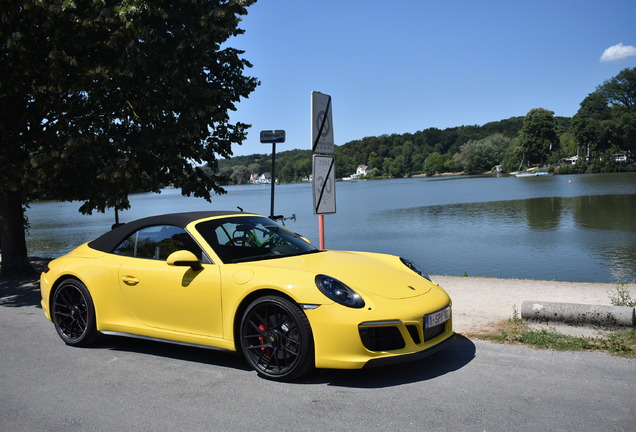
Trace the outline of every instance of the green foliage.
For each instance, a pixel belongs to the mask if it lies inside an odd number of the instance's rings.
[[[272,158],[271,154],[254,154],[245,156],[237,156],[230,159],[220,159],[218,165],[218,171],[220,176],[234,184],[238,184],[247,183],[251,174],[255,174],[271,173],[272,165]],[[281,182],[293,182],[300,181],[303,177],[307,177],[311,174],[312,164],[312,154],[311,150],[300,150],[296,149],[282,152],[276,154],[276,177]],[[241,174],[238,178],[232,176],[235,172],[236,167],[243,167]]]
[[[483,126],[465,126],[450,128],[443,130],[431,128],[413,133],[386,135],[375,137],[366,137],[335,148],[336,178],[344,177],[355,173],[360,164],[367,165],[371,171],[367,178],[403,177],[424,173],[431,175],[436,173],[455,172],[461,169],[453,160],[452,155],[458,152],[460,147],[467,142],[484,140],[492,135],[497,135],[496,140],[506,139],[506,143],[513,142],[523,122],[523,118],[512,118],[488,123]],[[277,178],[282,182],[297,181],[311,174],[311,150],[292,150],[288,151],[276,152]],[[251,172],[260,174],[271,171],[271,154],[255,154],[219,160],[216,172],[229,181],[233,165],[247,165]],[[489,170],[500,161],[496,161],[483,170]],[[559,118],[559,122],[567,125],[568,119]],[[427,162],[428,157],[433,154],[437,155]]]
[[[174,0],[110,2],[75,2],[64,0],[0,0],[0,167],[0,221],[7,221],[15,206],[42,197],[83,201],[81,212],[104,211],[108,208],[129,208],[128,193],[137,190],[158,191],[161,185],[172,183],[181,188],[184,194],[210,198],[211,191],[222,192],[216,172],[217,156],[230,157],[232,143],[241,143],[249,125],[230,122],[228,111],[235,110],[237,101],[248,96],[258,84],[257,79],[243,75],[244,69],[252,66],[241,57],[242,52],[227,46],[228,38],[242,33],[238,26],[252,0]],[[2,239],[8,239],[7,230],[21,230],[19,226],[2,224]],[[206,163],[212,170],[201,169]]]
[[[237,26],[251,1],[178,1],[84,2],[80,5],[73,2],[28,0],[23,2],[2,2],[2,76],[0,96],[0,120],[4,132],[2,136],[3,156],[11,154],[12,163],[0,172],[2,184],[15,189],[20,187],[15,181],[23,177],[28,197],[52,196],[66,200],[84,200],[82,212],[103,211],[109,207],[128,208],[128,191],[141,190],[158,190],[162,184],[175,183],[187,194],[209,198],[211,190],[220,191],[213,178],[209,178],[195,163],[217,164],[215,155],[231,156],[231,145],[244,139],[247,125],[230,123],[228,113],[242,97],[247,97],[257,84],[256,80],[241,74],[250,63],[240,58],[241,52],[231,48],[218,48],[232,36],[242,33]]]
[[[619,306],[636,307],[636,298],[632,297],[630,291],[626,288],[624,282],[619,282],[617,286],[613,291],[609,291],[608,294],[610,298],[611,304],[615,306]]]
[[[626,330],[612,333],[607,337],[599,341],[599,348],[625,357],[636,358],[636,329]]]
[[[240,165],[232,167],[232,171],[229,177],[233,184],[245,184],[249,182],[251,173],[247,167],[243,165]]]
[[[606,100],[610,109],[610,117],[613,130],[613,142],[611,143],[615,150],[621,150],[630,151],[636,154],[636,67],[622,70],[617,76],[605,82],[596,90],[601,93]]]
[[[423,170],[424,173],[429,176],[444,172],[445,170],[445,165],[448,160],[448,157],[437,152],[432,152],[434,153],[429,154],[424,163]]]
[[[491,170],[496,165],[500,164],[506,150],[512,143],[512,138],[508,138],[501,134],[496,134],[478,141],[471,141],[461,146],[458,158],[457,158],[464,171],[470,174],[476,174]]]
[[[511,172],[519,170],[520,166],[520,158],[518,155],[518,146],[516,138],[511,143],[504,152],[503,157],[501,163],[502,167],[505,172]]]
[[[622,70],[617,76],[604,82],[598,89],[598,90],[606,99],[611,107],[622,109],[636,109],[636,67]]]
[[[579,158],[575,165],[563,165],[559,166],[557,170],[558,174],[581,174],[586,173],[589,167],[588,167],[587,163],[584,162],[583,158]]]
[[[572,122],[572,127],[576,141],[585,149],[586,155],[588,150],[593,155],[606,151],[609,147],[612,140],[612,125],[610,120],[611,116],[607,100],[600,92],[594,92],[589,95],[581,102],[579,111],[574,116]]]
[[[550,153],[555,150],[559,142],[557,130],[557,124],[553,112],[542,108],[536,108],[529,111],[525,118],[523,125],[519,133],[518,150],[523,161],[527,161],[529,165],[542,165],[547,159]]]
[[[595,349],[596,345],[592,343],[592,338],[574,337],[568,336],[549,331],[545,329],[540,330],[529,330],[524,332],[522,338],[521,342],[527,344],[540,348],[547,349],[562,350],[586,350]]]
[[[597,160],[604,158],[620,150],[636,153],[636,68],[622,70],[616,77],[606,81],[590,94],[581,102],[579,110],[572,119],[572,129],[576,139],[580,146],[590,153],[591,158]]]
[[[573,134],[569,132],[565,132],[559,136],[560,146],[559,146],[561,150],[560,155],[562,157],[567,157],[576,155],[578,152],[578,147],[577,142]]]

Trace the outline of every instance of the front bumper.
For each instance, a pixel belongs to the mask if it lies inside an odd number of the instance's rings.
[[[451,336],[434,346],[423,351],[407,354],[397,356],[377,358],[369,360],[364,367],[366,368],[383,366],[419,360],[435,353],[450,345],[455,340],[455,336],[454,332]]]
[[[449,345],[454,339],[455,335],[452,329],[452,312],[450,319],[435,328],[425,330],[424,315],[445,308],[449,303],[441,303],[432,305],[428,302],[412,301],[407,304],[403,301],[399,303],[400,318],[386,319],[386,311],[382,314],[370,308],[355,310],[336,305],[323,305],[306,313],[310,321],[314,337],[316,364],[317,368],[355,369],[416,360],[427,356]]]

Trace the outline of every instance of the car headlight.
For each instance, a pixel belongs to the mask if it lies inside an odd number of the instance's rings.
[[[416,264],[410,260],[404,258],[400,258],[403,264],[416,273],[423,277],[432,282],[431,278],[428,275],[423,269]]]
[[[348,307],[355,308],[361,308],[365,306],[364,300],[352,289],[340,281],[332,277],[320,274],[315,277],[315,282],[320,291],[331,300]]]

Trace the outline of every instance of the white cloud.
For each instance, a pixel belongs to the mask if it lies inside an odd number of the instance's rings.
[[[599,60],[603,62],[620,60],[632,56],[636,56],[636,47],[632,46],[626,46],[620,43],[606,49]]]

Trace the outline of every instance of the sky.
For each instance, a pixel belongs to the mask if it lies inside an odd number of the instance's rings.
[[[229,40],[226,45],[246,51],[242,56],[254,65],[245,74],[258,78],[261,84],[250,96],[239,103],[230,120],[252,124],[244,144],[233,146],[234,155],[271,153],[272,145],[260,143],[260,130],[286,130],[286,142],[277,145],[277,151],[311,148],[311,91],[318,91],[332,96],[334,138],[336,146],[369,136],[418,132],[433,127],[441,129],[465,125],[479,125],[516,116],[524,116],[533,108],[545,108],[560,116],[572,117],[577,112],[583,99],[605,81],[614,77],[623,69],[636,67],[636,0],[535,0],[531,1],[409,0],[260,0],[250,7],[240,26],[246,33]]]

